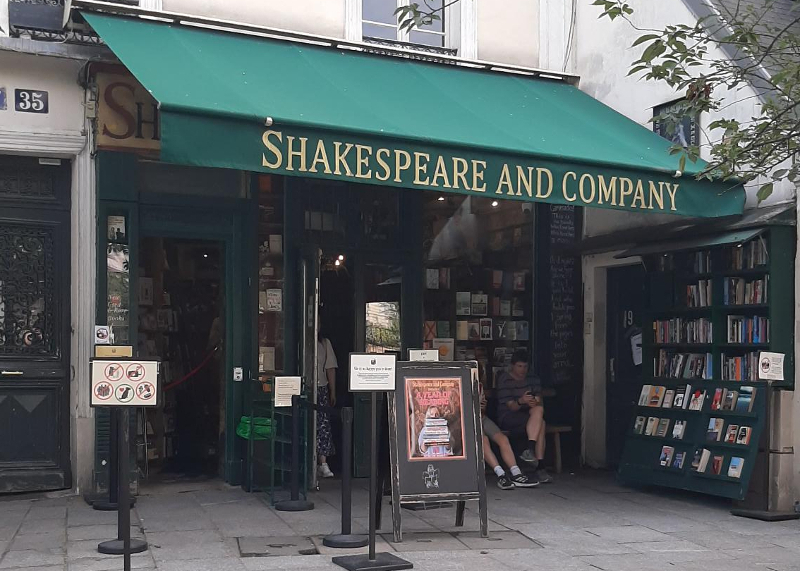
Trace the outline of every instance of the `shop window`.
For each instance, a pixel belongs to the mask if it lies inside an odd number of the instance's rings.
[[[423,209],[423,249],[425,258],[424,279],[424,320],[423,337],[426,348],[439,349],[440,360],[475,360],[479,363],[481,377],[488,387],[493,386],[495,378],[508,366],[515,349],[531,349],[531,335],[533,292],[532,266],[533,217],[531,208],[519,202],[425,193]]]

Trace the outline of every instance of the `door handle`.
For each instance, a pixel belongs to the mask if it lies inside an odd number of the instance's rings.
[[[25,373],[22,371],[12,371],[2,370],[4,371],[0,371],[0,375],[5,376],[21,376]]]

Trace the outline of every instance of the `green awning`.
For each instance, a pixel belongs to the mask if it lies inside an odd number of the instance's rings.
[[[745,192],[739,184],[695,180],[689,172],[676,179],[677,158],[668,154],[670,143],[565,82],[430,63],[133,18],[82,11],[82,15],[161,106],[162,161],[332,179],[531,201],[710,217],[742,213]]]
[[[758,236],[764,232],[765,228],[745,229],[736,231],[682,239],[676,238],[660,242],[649,243],[640,245],[618,254],[615,258],[626,258],[636,256],[642,256],[669,252],[706,249],[717,246],[742,244]]]

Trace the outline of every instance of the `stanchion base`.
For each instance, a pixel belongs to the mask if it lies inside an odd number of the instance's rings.
[[[107,499],[99,499],[92,502],[93,509],[100,511],[118,511],[118,502],[112,502]],[[130,507],[133,508],[136,502],[136,498],[132,496],[130,499]]]
[[[360,548],[368,545],[369,541],[369,535],[343,534],[333,534],[323,538],[323,545],[327,547],[347,549]]]
[[[275,503],[275,509],[278,511],[285,511],[289,512],[308,511],[314,509],[314,503],[310,501],[297,499],[299,500],[287,500]]]
[[[394,554],[386,552],[376,553],[375,560],[370,560],[367,554],[359,555],[343,556],[331,558],[333,563],[350,571],[390,571],[412,569],[413,564],[394,555]]]
[[[748,509],[732,509],[730,513],[735,516],[749,518],[769,522],[793,520],[800,519],[800,513],[792,511],[775,511]]]
[[[98,545],[98,552],[102,554],[117,555],[122,555],[124,550],[123,541],[118,539],[101,542]],[[135,539],[130,539],[130,551],[132,554],[144,552],[148,549],[148,545],[146,541]]]

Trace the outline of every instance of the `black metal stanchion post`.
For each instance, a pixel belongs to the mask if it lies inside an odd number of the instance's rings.
[[[369,532],[369,555],[356,555],[336,557],[332,558],[332,562],[350,571],[390,571],[412,569],[413,564],[387,552],[376,553],[376,544],[377,479],[378,451],[377,392],[373,391],[371,395],[371,431],[370,446],[371,450],[370,461]]]
[[[290,500],[275,503],[275,509],[279,511],[307,511],[314,508],[314,503],[307,500],[300,500],[299,495],[300,459],[300,397],[297,395],[292,395],[292,421],[291,428],[292,436],[291,465]]]
[[[364,535],[353,535],[351,526],[352,512],[351,483],[352,459],[352,441],[353,409],[349,407],[341,408],[341,416],[343,432],[341,449],[342,453],[342,478],[341,533],[327,536],[323,539],[323,545],[334,548],[358,548],[366,546],[370,538]]]
[[[103,542],[98,545],[98,552],[105,554],[124,555],[124,571],[130,571],[130,554],[144,552],[149,547],[145,541],[130,538],[130,485],[129,481],[130,469],[130,431],[129,408],[125,407],[116,413],[118,442],[117,448],[118,454],[117,468],[118,472],[116,479],[118,483],[117,497],[119,501],[117,539]]]
[[[119,417],[121,414],[117,407],[109,407],[110,426],[109,435],[109,469],[108,492],[107,498],[97,499],[92,502],[92,506],[95,510],[104,511],[115,511],[118,507],[118,493],[119,485],[118,481],[119,469],[119,438],[118,434],[119,426]],[[132,507],[135,503],[135,498],[131,497],[129,501]]]

